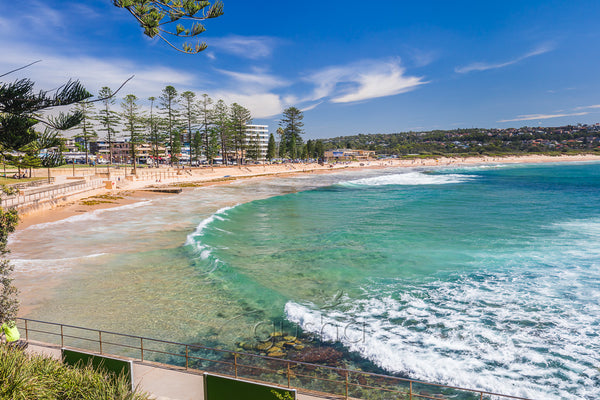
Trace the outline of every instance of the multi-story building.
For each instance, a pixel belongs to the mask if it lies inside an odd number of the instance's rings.
[[[117,163],[131,163],[131,143],[128,141],[119,141],[117,142],[113,142],[113,161]],[[140,143],[135,145],[137,163],[150,164],[156,162],[153,155],[154,153],[152,145],[148,143]],[[158,149],[158,154],[160,160],[166,157],[165,152],[165,147],[160,146]]]
[[[269,138],[268,125],[252,125],[248,124],[246,131],[247,137],[245,142],[246,148],[246,152],[248,155],[248,149],[254,147],[258,150],[258,154],[257,161],[265,161],[267,152]]]

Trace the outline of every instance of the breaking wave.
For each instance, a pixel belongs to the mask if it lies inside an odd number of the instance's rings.
[[[409,172],[400,174],[386,175],[349,181],[340,183],[339,186],[355,188],[355,187],[372,186],[401,185],[437,185],[461,183],[473,180],[476,176],[472,175],[452,174],[437,174],[418,172]]]
[[[213,248],[210,246],[202,242],[202,239],[208,226],[215,221],[223,221],[228,212],[237,206],[236,204],[235,206],[223,207],[209,217],[200,222],[194,232],[188,235],[185,244],[187,246],[191,246],[198,255],[200,260],[204,263],[209,263],[204,274],[209,274],[217,270],[222,263],[219,259],[213,256]],[[229,233],[219,228],[218,230],[224,233]]]
[[[152,200],[148,200],[111,208],[99,209],[81,214],[72,216],[61,220],[33,225],[26,228],[23,230],[35,230],[44,229],[58,225],[82,222],[101,220],[101,214],[112,212],[116,212],[124,210],[133,209],[145,206],[151,204]]]
[[[542,237],[521,253],[499,252],[481,259],[482,268],[470,273],[455,272],[448,277],[419,283],[400,279],[393,283],[363,288],[364,294],[356,299],[349,299],[335,310],[323,310],[310,303],[288,302],[285,307],[286,318],[325,341],[338,342],[389,372],[405,374],[414,379],[529,398],[552,399],[600,399],[600,378],[598,374],[600,340],[600,219],[570,221],[547,226],[553,234]]]

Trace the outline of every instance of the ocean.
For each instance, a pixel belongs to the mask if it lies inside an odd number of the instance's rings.
[[[235,343],[264,333],[271,324],[284,324],[338,345],[387,372],[402,374],[415,379],[540,399],[597,399],[600,391],[600,162],[553,164],[504,165],[351,171],[262,180],[256,179],[203,188],[122,207],[78,215],[62,221],[30,226],[9,238],[18,282],[30,318],[234,349]]]

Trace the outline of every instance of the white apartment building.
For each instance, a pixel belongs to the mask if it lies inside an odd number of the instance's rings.
[[[249,146],[257,142],[259,148],[260,154],[259,160],[263,162],[266,158],[267,151],[269,138],[268,125],[252,125],[248,124],[246,131],[247,137],[245,145]]]

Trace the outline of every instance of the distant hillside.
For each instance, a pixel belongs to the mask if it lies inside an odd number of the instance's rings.
[[[439,130],[423,132],[410,132],[383,134],[362,134],[323,139],[325,150],[340,148],[362,149],[373,150],[379,154],[398,155],[433,155],[514,154],[540,152],[544,153],[553,152],[600,152],[600,124],[571,126],[536,128],[530,127],[503,129],[487,129],[475,128],[471,129]]]

